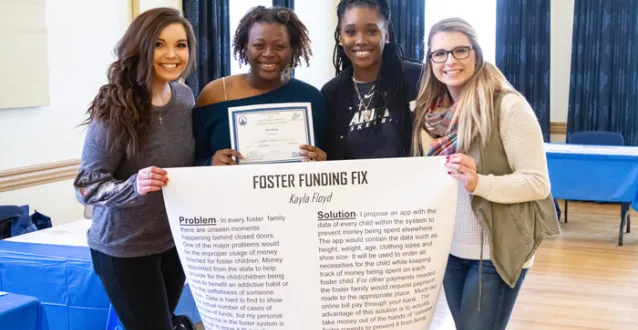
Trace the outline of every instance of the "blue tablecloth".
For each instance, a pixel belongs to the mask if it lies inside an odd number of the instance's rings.
[[[46,312],[50,330],[105,330],[110,304],[108,298],[99,279],[94,272],[88,247],[41,244],[5,241],[0,240],[0,291],[4,291],[33,296],[40,300]],[[185,290],[175,313],[189,316],[195,324],[201,320],[194,303],[190,290]],[[0,323],[0,329],[4,328]]]
[[[46,316],[44,312],[43,307],[37,298],[28,296],[9,293],[4,295],[0,296],[0,329],[7,330],[48,330],[49,328]]]
[[[622,147],[615,149],[615,154],[586,153],[551,151],[547,151],[547,157],[553,196],[558,199],[605,202],[621,202],[632,203],[633,209],[638,210],[638,155],[631,153],[622,155]],[[632,147],[626,150],[634,150]]]

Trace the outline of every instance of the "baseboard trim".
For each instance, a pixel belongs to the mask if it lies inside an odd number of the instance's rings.
[[[15,190],[60,181],[71,179],[75,177],[79,168],[80,163],[80,159],[72,159],[68,160],[36,165],[0,171],[0,192]]]
[[[566,134],[566,129],[567,123],[563,122],[551,122],[550,125],[550,133],[553,134]]]

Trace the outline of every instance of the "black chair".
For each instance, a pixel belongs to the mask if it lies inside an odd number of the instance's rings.
[[[0,208],[0,240],[12,237],[12,230],[13,222],[20,220],[21,214],[21,209],[19,206],[9,205],[2,205]]]
[[[615,132],[599,131],[584,131],[573,133],[567,136],[566,143],[569,144],[594,145],[619,146],[623,146],[625,145],[623,136],[619,133]],[[621,203],[621,218],[619,240],[619,245],[622,245],[622,233],[626,222],[627,233],[630,233],[630,218],[629,209],[631,203]],[[565,215],[565,224],[568,220],[568,201],[564,200],[565,208],[564,213]]]

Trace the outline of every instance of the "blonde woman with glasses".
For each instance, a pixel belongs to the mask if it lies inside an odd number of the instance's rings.
[[[524,97],[511,86],[497,67],[485,61],[474,29],[462,19],[450,18],[439,22],[432,27],[428,37],[428,52],[416,106],[412,153],[416,156],[445,156],[448,173],[460,181],[453,240],[444,279],[444,289],[451,313],[458,329],[481,329],[492,330],[505,329],[523,281],[534,260],[534,255],[543,238],[559,231],[555,208],[550,192],[550,186],[541,130],[534,112]]]

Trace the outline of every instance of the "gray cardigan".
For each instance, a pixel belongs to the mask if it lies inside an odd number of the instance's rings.
[[[194,105],[194,97],[189,87],[178,83],[170,83],[172,94],[170,101],[164,106],[152,108],[151,128],[146,150],[143,154],[132,157],[126,153],[124,144],[117,146],[114,153],[109,153],[107,147],[107,125],[102,122],[94,122],[89,125],[84,144],[81,165],[74,184],[78,201],[86,205],[93,205],[93,213],[92,224],[87,234],[89,247],[106,254],[117,257],[133,257],[150,255],[163,252],[172,248],[174,244],[161,191],[153,192],[141,197],[136,190],[137,172],[141,169],[153,165],[161,168],[190,166],[194,166],[194,140],[192,130],[192,109]],[[168,175],[170,181],[170,171]]]

